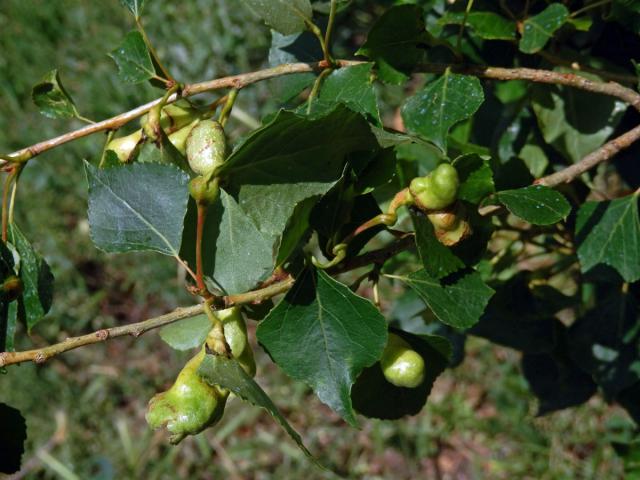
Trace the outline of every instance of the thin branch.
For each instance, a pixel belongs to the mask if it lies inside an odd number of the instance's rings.
[[[564,85],[584,90],[616,97],[630,104],[640,111],[640,94],[615,82],[599,82],[590,80],[575,74],[524,68],[512,68],[435,64],[428,64],[420,66],[419,71],[431,73],[443,73],[449,67],[453,72],[498,80],[525,80],[541,83]],[[324,70],[328,67],[346,67],[366,63],[361,61],[336,60],[334,65],[330,65],[325,61],[310,63],[283,64],[272,68],[206,81],[185,86],[181,94],[185,98],[205,92],[227,88],[240,89],[257,82],[286,75]],[[114,130],[143,115],[163,100],[159,98],[127,112],[48,140],[43,141],[7,155],[1,155],[4,164],[9,159],[18,159],[25,161],[44,152],[74,140],[105,130]],[[180,97],[176,93],[168,99],[167,103],[175,102]]]
[[[68,338],[62,342],[44,348],[18,352],[0,352],[0,367],[30,361],[37,363],[43,363],[50,358],[67,351],[87,345],[102,342],[108,339],[128,335],[137,337],[149,330],[161,327],[168,324],[203,313],[204,309],[202,304],[189,307],[177,309],[167,314],[140,322],[101,330],[82,336]]]
[[[319,92],[321,86],[325,78],[332,73],[333,70],[329,68],[324,70],[319,74],[315,80],[311,91],[307,100],[307,110],[306,108],[307,116],[311,111],[313,102],[314,102]]]
[[[190,307],[180,308],[163,315],[135,323],[96,331],[86,335],[68,338],[62,342],[38,349],[16,352],[0,352],[0,368],[10,365],[31,361],[40,364],[45,362],[49,359],[65,352],[88,345],[103,342],[109,339],[125,336],[132,336],[136,338],[148,331],[158,328],[201,314],[205,312],[204,304],[198,304]],[[389,246],[360,255],[332,269],[330,273],[343,273],[372,263],[381,264],[396,254],[411,247],[414,243],[412,234],[407,236]],[[245,293],[222,297],[223,306],[227,308],[235,305],[252,304],[258,304],[266,300],[286,292],[294,285],[295,281],[292,276],[287,277],[263,288]]]
[[[619,98],[640,111],[640,94],[613,81],[605,82],[594,81],[573,73],[565,73],[547,70],[542,70],[526,68],[508,68],[484,66],[474,66],[439,64],[426,64],[420,66],[420,71],[431,73],[444,73],[447,68],[456,73],[497,80],[525,80],[537,83],[554,84],[562,85]]]
[[[226,308],[236,305],[251,304],[258,304],[264,301],[287,291],[292,287],[295,281],[292,277],[288,276],[285,279],[272,284],[261,289],[241,294],[230,295],[223,298],[224,302]]]
[[[606,143],[596,150],[586,156],[578,162],[564,169],[544,177],[535,180],[534,184],[542,185],[552,187],[565,183],[570,183],[577,177],[599,164],[610,159],[620,151],[628,147],[640,139],[640,124],[633,129],[618,137]],[[504,211],[503,205],[488,205],[478,209],[479,215],[486,216],[498,213]]]
[[[331,52],[332,33],[334,26],[337,8],[337,0],[331,0],[330,5],[330,9],[328,22],[327,27],[325,33],[324,42],[328,50],[330,54]]]
[[[574,18],[587,11],[607,4],[612,3],[612,0],[600,0],[586,6],[571,13],[570,18]]]
[[[591,73],[600,77],[605,80],[609,80],[626,84],[635,85],[638,81],[637,76],[621,73],[606,71],[584,65],[575,60],[569,59],[554,55],[546,51],[543,50],[536,53],[541,57],[551,63],[556,65],[565,66],[575,71]]]
[[[172,103],[180,98],[184,98],[210,91],[228,88],[234,88],[241,89],[251,84],[285,75],[318,71],[325,69],[329,65],[324,61],[312,63],[305,63],[283,64],[272,68],[186,85],[180,95],[175,94],[167,99],[167,103]],[[38,143],[7,155],[0,156],[4,161],[18,158],[25,161],[51,149],[67,143],[101,131],[117,129],[143,115],[161,102],[163,98],[159,98],[129,111],[113,117]],[[343,67],[365,63],[361,61],[349,61],[343,60],[337,62],[338,66]]]
[[[103,342],[109,339],[129,335],[137,338],[147,331],[165,326],[178,321],[204,313],[204,304],[199,304],[194,306],[179,308],[169,313],[160,316],[135,323],[101,330],[82,336],[68,338],[62,342],[39,349],[17,352],[0,352],[0,368],[8,365],[31,361],[40,364],[55,356],[67,351],[88,345]],[[261,301],[287,291],[294,283],[293,277],[288,278],[266,288],[238,295],[223,297],[225,305],[229,307],[235,305],[247,304]]]
[[[622,135],[606,143],[596,150],[592,152],[576,163],[560,171],[538,179],[533,183],[552,187],[564,183],[569,183],[582,174],[599,164],[611,158],[622,150],[627,148],[635,142],[640,139],[640,125]]]
[[[415,244],[414,236],[411,234],[406,234],[406,236],[394,243],[380,249],[374,250],[352,258],[327,270],[330,275],[339,274],[372,264],[381,264],[398,253],[413,247]]]
[[[468,18],[470,12],[473,6],[474,0],[467,0],[467,5],[464,14],[463,20],[460,26],[457,37],[456,45],[456,49],[459,54],[461,54],[461,45],[463,35]]]

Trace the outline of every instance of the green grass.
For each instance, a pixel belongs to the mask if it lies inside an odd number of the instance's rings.
[[[302,385],[289,381],[258,348],[259,372],[257,378],[323,464],[348,478],[387,479],[437,478],[438,469],[442,478],[487,478],[584,479],[621,478],[622,467],[607,439],[607,423],[625,415],[596,399],[578,408],[536,419],[535,404],[517,367],[518,354],[473,338],[464,364],[440,377],[425,409],[417,416],[393,422],[362,419],[360,430],[349,428]],[[168,387],[186,357],[170,351],[154,335],[140,340],[119,340],[66,355],[42,367],[27,365],[11,369],[3,382],[3,401],[20,407],[27,416],[29,431],[27,460],[53,435],[57,411],[66,418],[67,428],[64,439],[49,454],[80,478],[219,478],[222,474],[234,478],[336,478],[312,466],[267,414],[236,399],[230,401],[220,425],[174,447],[169,445],[163,432],[150,432],[143,419],[147,400],[158,390]],[[52,472],[51,465],[39,463],[39,474],[48,479]]]

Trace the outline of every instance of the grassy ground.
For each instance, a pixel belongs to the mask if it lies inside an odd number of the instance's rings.
[[[447,478],[622,479],[622,466],[608,443],[612,425],[626,425],[626,415],[596,399],[579,408],[536,419],[535,403],[519,370],[519,354],[472,338],[463,364],[439,378],[427,406],[420,415],[398,422],[362,421],[360,430],[350,429],[303,386],[289,381],[258,348],[259,381],[322,462],[346,478],[385,479]],[[0,401],[16,406],[28,417],[29,437],[25,457],[27,478],[101,479],[130,478],[218,478],[243,479],[294,478],[322,479],[336,476],[312,467],[266,413],[232,400],[221,423],[215,429],[170,448],[163,434],[149,431],[144,421],[145,404],[155,392],[169,385],[186,357],[171,351],[152,333],[137,341],[122,339],[67,354],[44,366],[22,365],[0,378]],[[31,339],[22,338],[21,346],[40,345],[99,328],[141,320],[188,302],[171,260],[148,255],[111,256],[99,252],[91,245],[86,220],[86,187],[80,159],[95,158],[101,147],[101,138],[91,138],[46,154],[28,166],[21,184],[17,221],[51,264],[57,279],[54,307],[47,321],[35,329]],[[119,85],[112,62],[104,54],[115,47],[132,23],[116,0],[89,2],[78,0],[2,0],[0,16],[0,151],[8,151],[67,130],[77,124],[40,117],[30,100],[30,88],[46,71],[57,67],[83,115],[101,119],[158,96],[151,89]],[[149,33],[180,79],[199,80],[259,67],[267,56],[268,33],[232,0],[193,0],[189,2],[147,2]],[[260,85],[242,95],[240,106],[257,118],[269,101],[268,85]]]
[[[608,424],[625,420],[625,414],[595,399],[582,407],[540,418],[534,416],[535,404],[518,369],[517,353],[473,339],[464,364],[439,378],[425,410],[415,417],[395,422],[363,420],[360,430],[350,429],[302,385],[290,382],[259,350],[259,381],[323,463],[347,478],[388,479],[441,478],[497,479],[581,479],[622,478],[620,463],[609,445]],[[35,458],[32,478],[220,478],[221,474],[231,478],[337,478],[312,466],[266,413],[235,400],[229,402],[223,421],[215,428],[172,448],[162,432],[151,433],[144,422],[145,403],[156,391],[169,385],[185,357],[169,350],[153,335],[140,341],[120,340],[67,355],[43,367],[28,365],[12,370],[3,381],[3,401],[18,406],[28,415],[29,437],[26,459]],[[37,452],[54,438],[46,456]]]

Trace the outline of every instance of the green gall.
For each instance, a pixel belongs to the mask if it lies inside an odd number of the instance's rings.
[[[114,152],[117,156],[120,162],[125,163],[131,159],[137,147],[141,142],[142,138],[142,130],[138,130],[126,136],[113,139],[107,144],[106,149]]]
[[[458,174],[455,168],[449,164],[443,163],[426,176],[414,178],[411,183],[409,189],[414,199],[416,206],[425,211],[434,210],[439,210],[447,207],[453,203],[456,199],[459,183],[459,179]]]
[[[189,435],[194,435],[217,423],[222,417],[229,392],[216,386],[209,385],[196,373],[205,355],[204,347],[197,355],[187,362],[170,389],[154,396],[149,402],[146,419],[150,427],[156,429],[166,427],[170,435],[171,443],[176,444]]]
[[[203,175],[207,175],[212,172],[225,161],[227,152],[227,146],[226,139],[223,127],[219,122],[212,120],[202,120],[191,131],[186,141],[186,153],[188,162],[191,168],[196,174]]]
[[[168,135],[174,133],[200,118],[202,112],[190,104],[187,100],[182,99],[164,106],[161,112],[159,121],[161,129]],[[146,114],[140,120],[141,127],[144,128],[148,121],[150,115]]]
[[[384,350],[380,362],[383,373],[387,381],[398,387],[411,388],[416,388],[424,381],[425,373],[425,365],[422,356],[412,349],[407,342],[397,335],[390,332],[387,345]]]
[[[199,120],[196,119],[191,123],[172,133],[167,137],[172,144],[182,155],[186,155],[186,145],[187,139],[192,129],[198,124]]]
[[[255,376],[256,370],[256,365],[251,346],[248,341],[246,324],[239,307],[232,307],[215,313],[223,324],[224,336],[233,356],[249,376]]]

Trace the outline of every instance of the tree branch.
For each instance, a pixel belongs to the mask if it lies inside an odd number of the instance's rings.
[[[444,73],[447,68],[456,73],[497,80],[525,80],[537,83],[554,84],[562,85],[605,95],[616,97],[629,104],[640,111],[640,94],[614,81],[604,82],[594,81],[573,73],[565,73],[547,70],[524,68],[508,68],[484,66],[451,65],[443,64],[427,64],[420,67],[420,71],[431,73]]]
[[[619,98],[640,111],[640,94],[615,82],[596,82],[575,74],[523,68],[511,68],[431,64],[422,66],[421,71],[433,73],[443,73],[449,66],[453,72],[498,80],[526,80],[539,83],[558,84]],[[41,363],[58,354],[87,345],[126,335],[137,337],[149,330],[161,327],[204,312],[203,304],[190,307],[177,309],[164,315],[133,324],[100,330],[87,335],[69,338],[63,342],[39,349],[20,352],[0,352],[0,367],[30,361]],[[189,85],[183,89],[181,97],[187,97],[209,91],[226,88],[240,89],[256,82],[285,75],[323,70],[329,66],[326,62],[285,64],[271,68]],[[100,131],[113,130],[143,115],[163,100],[157,99],[125,113],[42,142],[12,153],[7,157],[27,159],[66,143]],[[567,183],[599,163],[608,159],[640,138],[640,125],[623,135],[610,141],[575,164],[551,175],[538,179],[536,183],[551,186]],[[341,273],[373,263],[380,263],[414,244],[410,235],[387,247],[361,255],[331,269],[331,273]],[[287,291],[295,283],[291,277],[262,289],[242,294],[222,297],[226,306],[260,302]],[[337,65],[343,67],[360,64],[365,62],[338,60]],[[176,101],[180,96],[174,94],[168,98],[167,104]],[[492,211],[488,210],[482,214],[492,213],[496,207],[488,207]]]
[[[8,365],[31,361],[40,364],[55,356],[67,351],[88,345],[105,341],[109,339],[129,335],[137,338],[147,331],[165,326],[178,321],[198,315],[204,312],[204,304],[183,308],[179,308],[169,313],[139,322],[107,329],[102,329],[86,335],[68,338],[62,342],[39,349],[17,352],[0,352],[0,368]],[[284,292],[291,288],[294,282],[292,276],[265,288],[242,294],[223,297],[226,307],[259,302]]]
[[[76,337],[71,337],[59,343],[38,349],[16,352],[0,352],[0,368],[10,365],[31,361],[40,364],[45,362],[49,359],[67,351],[119,337],[128,336],[138,337],[147,331],[165,326],[178,321],[198,315],[204,312],[204,303],[184,308],[179,308],[166,314],[139,322],[107,329],[102,329],[89,334]],[[332,270],[332,273],[343,273],[373,263],[381,263],[401,251],[410,248],[413,244],[413,235],[408,235],[395,243],[377,250],[374,250],[356,257]],[[294,284],[295,280],[291,276],[287,277],[263,288],[245,293],[222,297],[225,309],[235,305],[252,304],[258,304],[268,299],[288,291]]]
[[[128,335],[137,337],[149,330],[161,327],[177,321],[203,313],[204,309],[202,304],[184,308],[179,308],[167,314],[140,322],[101,330],[82,336],[68,338],[62,342],[39,349],[17,352],[0,352],[0,367],[30,361],[40,364],[61,353],[87,345],[102,342],[112,338]]]
[[[326,61],[311,63],[304,63],[284,64],[268,69],[186,85],[180,95],[174,94],[167,99],[167,105],[181,98],[185,98],[205,92],[228,88],[240,89],[257,82],[285,75],[318,71],[327,67]],[[88,125],[79,129],[16,151],[6,156],[10,158],[32,158],[44,152],[64,144],[101,131],[114,130],[143,115],[161,102],[163,98],[159,98],[129,111],[102,121]],[[365,62],[340,60],[336,63],[342,67],[358,64]]]
[[[590,80],[575,74],[525,68],[510,68],[438,64],[426,64],[419,67],[418,71],[430,73],[442,73],[448,68],[457,73],[498,80],[525,80],[533,82],[564,85],[584,90],[616,97],[630,104],[640,111],[640,94],[615,82],[599,82]],[[168,98],[167,103],[171,103],[182,97],[188,97],[205,92],[228,88],[240,89],[257,82],[290,74],[320,71],[330,67],[326,61],[312,63],[304,63],[284,64],[267,69],[186,85],[180,96],[175,94]],[[101,131],[117,129],[146,113],[161,102],[161,97],[127,112],[19,150],[3,157],[27,160],[49,150],[69,142]],[[346,67],[366,63],[362,61],[336,60],[334,67]],[[1,166],[6,161],[0,161]]]
[[[606,143],[596,150],[586,156],[578,162],[562,170],[544,177],[538,179],[533,183],[552,187],[564,183],[569,183],[582,174],[604,161],[608,160],[622,150],[627,148],[640,138],[640,124],[638,126],[618,137]]]
[[[327,272],[331,274],[337,274],[349,271],[371,264],[381,264],[398,253],[408,249],[415,245],[414,235],[408,234],[396,242],[385,247],[359,255],[328,269]]]
[[[543,185],[549,187],[553,187],[565,183],[570,183],[577,177],[586,172],[600,163],[608,160],[622,150],[627,148],[640,138],[640,125],[622,135],[608,142],[576,163],[550,175],[538,179],[533,182],[534,185]],[[478,209],[479,214],[483,216],[488,216],[503,211],[504,207],[501,205],[487,205]]]

